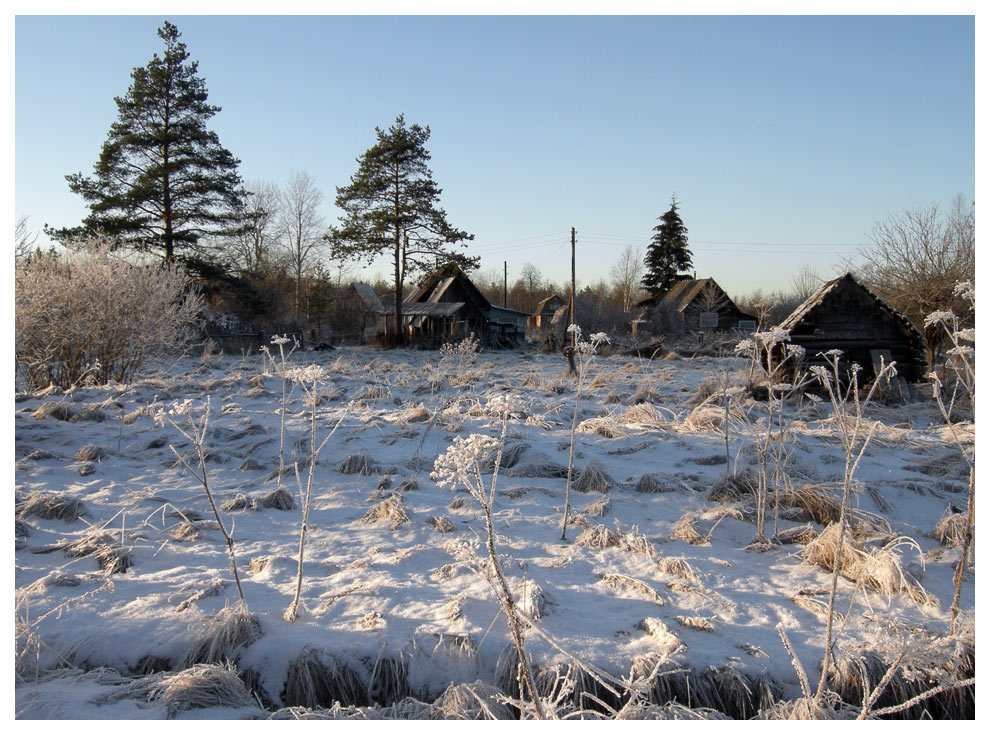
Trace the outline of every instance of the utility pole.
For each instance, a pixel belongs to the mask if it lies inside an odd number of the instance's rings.
[[[575,305],[575,291],[576,287],[575,270],[575,258],[576,232],[574,226],[571,229],[571,286],[569,310],[570,314],[570,322],[575,324],[575,315],[574,311]],[[576,337],[573,331],[571,333],[571,346],[576,347]]]
[[[504,261],[504,269],[503,292],[503,308],[507,308],[507,261]]]

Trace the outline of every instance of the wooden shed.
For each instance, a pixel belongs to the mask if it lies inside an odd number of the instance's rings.
[[[528,325],[531,329],[538,330],[550,326],[551,322],[555,313],[562,307],[566,307],[568,302],[562,297],[557,294],[553,294],[540,301],[530,318]]]
[[[805,365],[828,364],[822,354],[835,349],[843,351],[840,367],[844,373],[852,362],[858,363],[864,370],[860,377],[872,379],[881,358],[886,362],[895,361],[898,376],[912,382],[920,380],[925,373],[924,337],[907,316],[887,304],[847,272],[822,286],[778,326],[789,333],[791,343],[802,346],[806,350]]]
[[[486,347],[502,347],[515,346],[524,335],[528,313],[493,306],[476,286],[456,264],[451,263],[428,275],[403,303],[403,327],[410,342],[438,346],[444,342],[462,339],[472,334]],[[394,313],[382,314],[381,330],[386,334],[395,334]]]
[[[732,301],[721,287],[712,278],[680,280],[663,297],[658,304],[662,308],[669,308],[679,315],[684,328],[691,331],[713,330],[726,331],[733,329],[740,329],[744,331],[754,331],[757,323],[756,317],[741,311]]]

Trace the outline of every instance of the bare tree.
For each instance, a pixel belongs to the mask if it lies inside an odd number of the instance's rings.
[[[323,242],[322,237],[325,228],[324,219],[318,210],[323,200],[323,195],[310,175],[303,169],[291,174],[280,196],[281,208],[281,221],[283,225],[286,247],[295,281],[294,316],[298,320],[301,308],[303,277],[316,255],[317,250]]]
[[[29,231],[27,226],[28,216],[21,216],[17,221],[15,225],[15,260],[22,260],[30,256],[38,235]]]
[[[644,264],[642,250],[629,245],[622,252],[610,271],[610,276],[613,284],[621,297],[622,310],[626,313],[630,312],[640,290],[640,283],[643,276]]]
[[[892,306],[902,311],[918,325],[923,325],[928,314],[952,308],[955,300],[954,289],[957,283],[975,280],[975,205],[966,203],[963,197],[957,195],[949,212],[942,212],[937,204],[919,207],[875,223],[871,237],[873,248],[858,253],[864,263],[860,272],[864,280]],[[935,362],[942,332],[937,328],[925,328],[929,366]]]
[[[825,281],[816,270],[807,265],[803,265],[799,270],[797,274],[793,277],[792,282],[794,296],[802,303],[812,296]]]
[[[278,186],[272,182],[259,180],[248,183],[249,192],[243,203],[242,213],[246,228],[229,242],[229,247],[236,263],[249,271],[262,272],[273,260],[273,248],[281,237],[279,212],[280,208],[280,194]]]

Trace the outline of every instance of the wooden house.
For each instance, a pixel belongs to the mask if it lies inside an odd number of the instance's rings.
[[[456,264],[449,264],[427,276],[402,304],[402,322],[409,342],[438,346],[446,342],[463,339],[473,334],[486,347],[514,347],[524,336],[528,313],[494,306]],[[380,331],[387,335],[395,333],[394,310],[388,310],[381,318]]]
[[[732,301],[720,286],[712,278],[682,280],[676,283],[659,301],[659,307],[669,309],[678,315],[684,329],[690,331],[701,331],[710,330],[725,331],[736,329],[750,332],[756,329],[757,321],[755,317],[741,311]]]
[[[346,313],[347,320],[357,334],[358,343],[362,344],[375,338],[377,333],[379,320],[387,311],[379,296],[368,283],[353,282],[345,295]]]
[[[835,349],[842,350],[840,369],[844,373],[852,362],[858,363],[864,370],[859,379],[872,378],[881,359],[888,363],[894,360],[899,377],[914,382],[922,378],[925,369],[924,352],[924,337],[907,316],[887,304],[878,296],[848,273],[823,285],[778,326],[789,333],[791,343],[802,346],[806,350],[805,365],[828,364],[823,354]]]
[[[555,313],[561,308],[567,306],[568,301],[555,293],[539,302],[527,325],[530,329],[537,330],[550,326]]]

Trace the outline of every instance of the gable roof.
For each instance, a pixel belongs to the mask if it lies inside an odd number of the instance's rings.
[[[538,302],[533,314],[542,314],[544,310],[550,302],[556,299],[565,304],[566,300],[562,297],[555,293],[554,293]],[[552,311],[556,311],[556,307],[550,310]]]
[[[459,283],[474,307],[486,315],[491,306],[488,300],[460,268],[453,262],[428,275],[404,302],[426,302],[437,303],[442,301],[444,296],[454,283]]]
[[[847,273],[824,284],[799,306],[785,319],[778,325],[783,329],[789,332],[797,326],[809,315],[811,311],[823,304],[831,293],[835,292],[840,286],[849,284],[860,289],[871,297],[877,305],[903,324],[903,326],[923,341],[924,337],[911,320],[903,313],[889,305],[870,289],[855,279],[851,273]]]
[[[368,283],[353,282],[351,285],[366,308],[370,313],[377,314],[382,314],[387,312],[379,297]]]
[[[720,303],[717,311],[724,312],[730,309],[741,312],[728,295],[713,278],[704,278],[702,279],[689,279],[678,281],[662,298],[659,303],[673,306],[678,312],[682,312],[709,288],[716,289]]]

